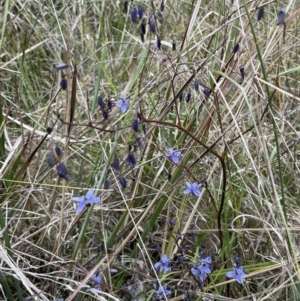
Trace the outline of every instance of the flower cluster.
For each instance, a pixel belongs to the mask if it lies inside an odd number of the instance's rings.
[[[212,262],[211,257],[207,257],[202,259],[201,259],[199,263],[198,262],[194,269],[193,267],[191,270],[191,272],[194,276],[198,277],[201,282],[205,282],[204,281],[211,272],[211,264]]]
[[[159,262],[155,263],[154,267],[157,272],[167,272],[171,271],[171,269],[170,264],[171,264],[170,260],[166,254],[162,256]]]

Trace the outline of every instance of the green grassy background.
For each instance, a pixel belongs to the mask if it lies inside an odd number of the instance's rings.
[[[300,300],[299,273],[299,123],[299,31],[300,1],[292,0],[287,4],[272,1],[166,0],[161,23],[158,17],[161,0],[128,1],[128,12],[124,12],[124,1],[25,1],[5,0],[1,9],[0,46],[0,180],[0,216],[1,238],[0,300],[155,300],[155,282],[165,285],[172,291],[169,300]],[[199,259],[200,254],[213,257],[212,274],[200,285],[190,272]],[[56,167],[50,168],[46,158],[47,151],[53,153],[56,145],[64,151],[60,159],[66,165],[71,178],[68,182],[58,177]],[[90,187],[102,201],[77,214],[73,196],[85,195]],[[232,269],[234,257],[239,257],[247,274],[242,285],[224,277]],[[153,266],[164,253],[172,260],[172,272],[158,274]],[[183,194],[186,181],[201,183],[201,197]],[[114,104],[122,91],[132,100],[124,115]],[[98,95],[112,104],[108,119],[104,119],[97,102]],[[94,294],[91,276],[96,273],[102,274],[101,292]],[[183,153],[178,165],[165,156],[170,147]],[[130,12],[133,6],[144,8],[144,16],[135,23],[131,19]],[[284,25],[276,26],[279,11],[282,6],[288,7]],[[126,161],[131,147],[137,162],[133,170]],[[157,21],[157,35],[150,33],[148,22],[151,17]],[[140,117],[139,133],[135,133],[130,125],[135,117]],[[260,22],[256,18],[258,7],[264,5],[264,17]],[[53,66],[62,62],[69,64],[67,70],[57,71]],[[141,42],[140,31],[142,21],[146,26],[145,43]],[[110,167],[115,157],[119,158],[121,166],[119,171]],[[67,78],[67,91],[60,90],[60,81]],[[162,49],[155,49],[154,44],[159,36],[162,42]],[[124,189],[119,181],[121,174],[128,182]],[[200,91],[195,91],[193,84],[196,79],[200,82]],[[240,68],[245,65],[245,80],[241,79]],[[204,88],[212,91],[208,99],[203,92]],[[105,180],[110,181],[110,189],[104,189]],[[232,50],[238,42],[239,50],[234,54]],[[191,101],[185,102],[187,93],[191,93]],[[47,135],[47,126],[54,130]],[[184,263],[177,260],[184,255]]]

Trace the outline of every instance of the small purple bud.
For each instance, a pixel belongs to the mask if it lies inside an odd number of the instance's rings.
[[[172,50],[175,51],[176,51],[176,45],[175,41],[172,41]]]
[[[234,263],[236,266],[237,267],[241,266],[240,265],[240,258],[236,256],[234,259]]]
[[[136,7],[133,7],[131,10],[131,18],[132,22],[135,22],[133,23],[137,22],[138,15],[138,11]]]
[[[47,127],[46,130],[47,134],[51,134],[53,130],[53,128],[49,127]]]
[[[284,7],[282,7],[279,12],[278,16],[278,20],[276,25],[280,25],[284,23],[285,16],[286,12],[286,8]]]
[[[107,102],[108,111],[109,110],[113,109],[112,108],[112,103],[109,99]]]
[[[159,245],[156,245],[155,251],[158,253],[160,253],[161,249]]]
[[[141,27],[141,32],[143,35],[146,34],[146,26],[142,21],[141,25],[140,29]]]
[[[123,188],[126,188],[127,183],[125,178],[122,176],[120,176],[119,179],[119,181]]]
[[[207,88],[204,88],[203,92],[205,96],[206,100],[208,99],[211,93],[211,90]]]
[[[169,220],[169,225],[171,226],[175,226],[176,223],[174,219],[170,219],[172,220]]]
[[[55,148],[56,155],[59,157],[63,154],[62,153],[61,149],[57,146]]]
[[[68,176],[68,171],[64,163],[59,163],[57,167],[58,175],[61,178],[65,179],[65,181],[69,181],[70,179],[69,174]]]
[[[157,36],[157,39],[156,44],[158,49],[161,49],[161,40],[159,36]]]
[[[107,111],[103,110],[102,113],[104,119],[107,120],[109,115]]]
[[[103,110],[105,106],[105,104],[103,100],[102,96],[98,96],[98,101],[97,99],[99,107],[102,109],[100,110]]]
[[[240,68],[240,74],[243,81],[245,77],[245,69],[244,65],[241,65]]]
[[[199,81],[197,78],[194,82],[194,87],[195,91],[198,91],[199,89]]]
[[[60,83],[60,85],[62,90],[66,90],[67,88],[67,80],[66,79],[62,79]]]
[[[264,14],[264,6],[262,6],[258,8],[257,16],[257,20],[259,21],[263,18]]]
[[[120,168],[120,163],[118,158],[116,157],[115,156],[113,163],[111,165],[114,169],[119,170]]]
[[[156,22],[154,18],[151,18],[149,22],[150,31],[154,34],[156,33]]]
[[[162,13],[165,7],[164,0],[162,0],[160,4],[160,10]]]
[[[142,33],[140,34],[141,38],[141,42],[144,43],[144,34]]]
[[[190,91],[188,92],[187,93],[185,97],[186,104],[187,103],[190,101],[191,97],[191,92]]]
[[[143,13],[143,8],[139,6],[138,9],[138,14],[140,19],[142,19],[143,15],[144,11]]]
[[[106,189],[106,190],[110,188],[110,184],[108,180],[106,180],[104,184],[104,189]]]
[[[124,0],[124,6],[123,6],[125,14],[126,13],[128,13],[128,1],[126,0]]]
[[[131,151],[128,155],[127,159],[129,164],[131,168],[134,168],[136,164],[136,160],[134,155]]]
[[[50,167],[53,167],[55,164],[54,159],[51,153],[49,152],[47,152],[46,155],[47,161]]]
[[[233,53],[237,53],[239,49],[239,43],[237,43],[233,48]]]
[[[135,132],[138,132],[139,124],[138,118],[134,117],[132,121],[132,127]]]

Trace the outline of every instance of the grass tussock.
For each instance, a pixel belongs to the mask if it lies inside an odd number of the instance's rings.
[[[0,102],[0,204],[1,245],[0,296],[1,300],[172,300],[300,300],[299,269],[299,106],[299,33],[300,1],[292,0],[286,7],[274,1],[163,1],[159,0],[123,1],[58,1],[26,2],[10,0],[5,2],[1,10],[0,49]]]

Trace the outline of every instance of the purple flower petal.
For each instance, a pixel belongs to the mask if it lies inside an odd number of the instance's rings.
[[[78,213],[82,212],[86,204],[85,201],[83,201],[79,203],[77,207],[76,212]]]
[[[83,202],[85,199],[85,197],[83,196],[79,197],[73,197],[70,199],[76,202]]]

